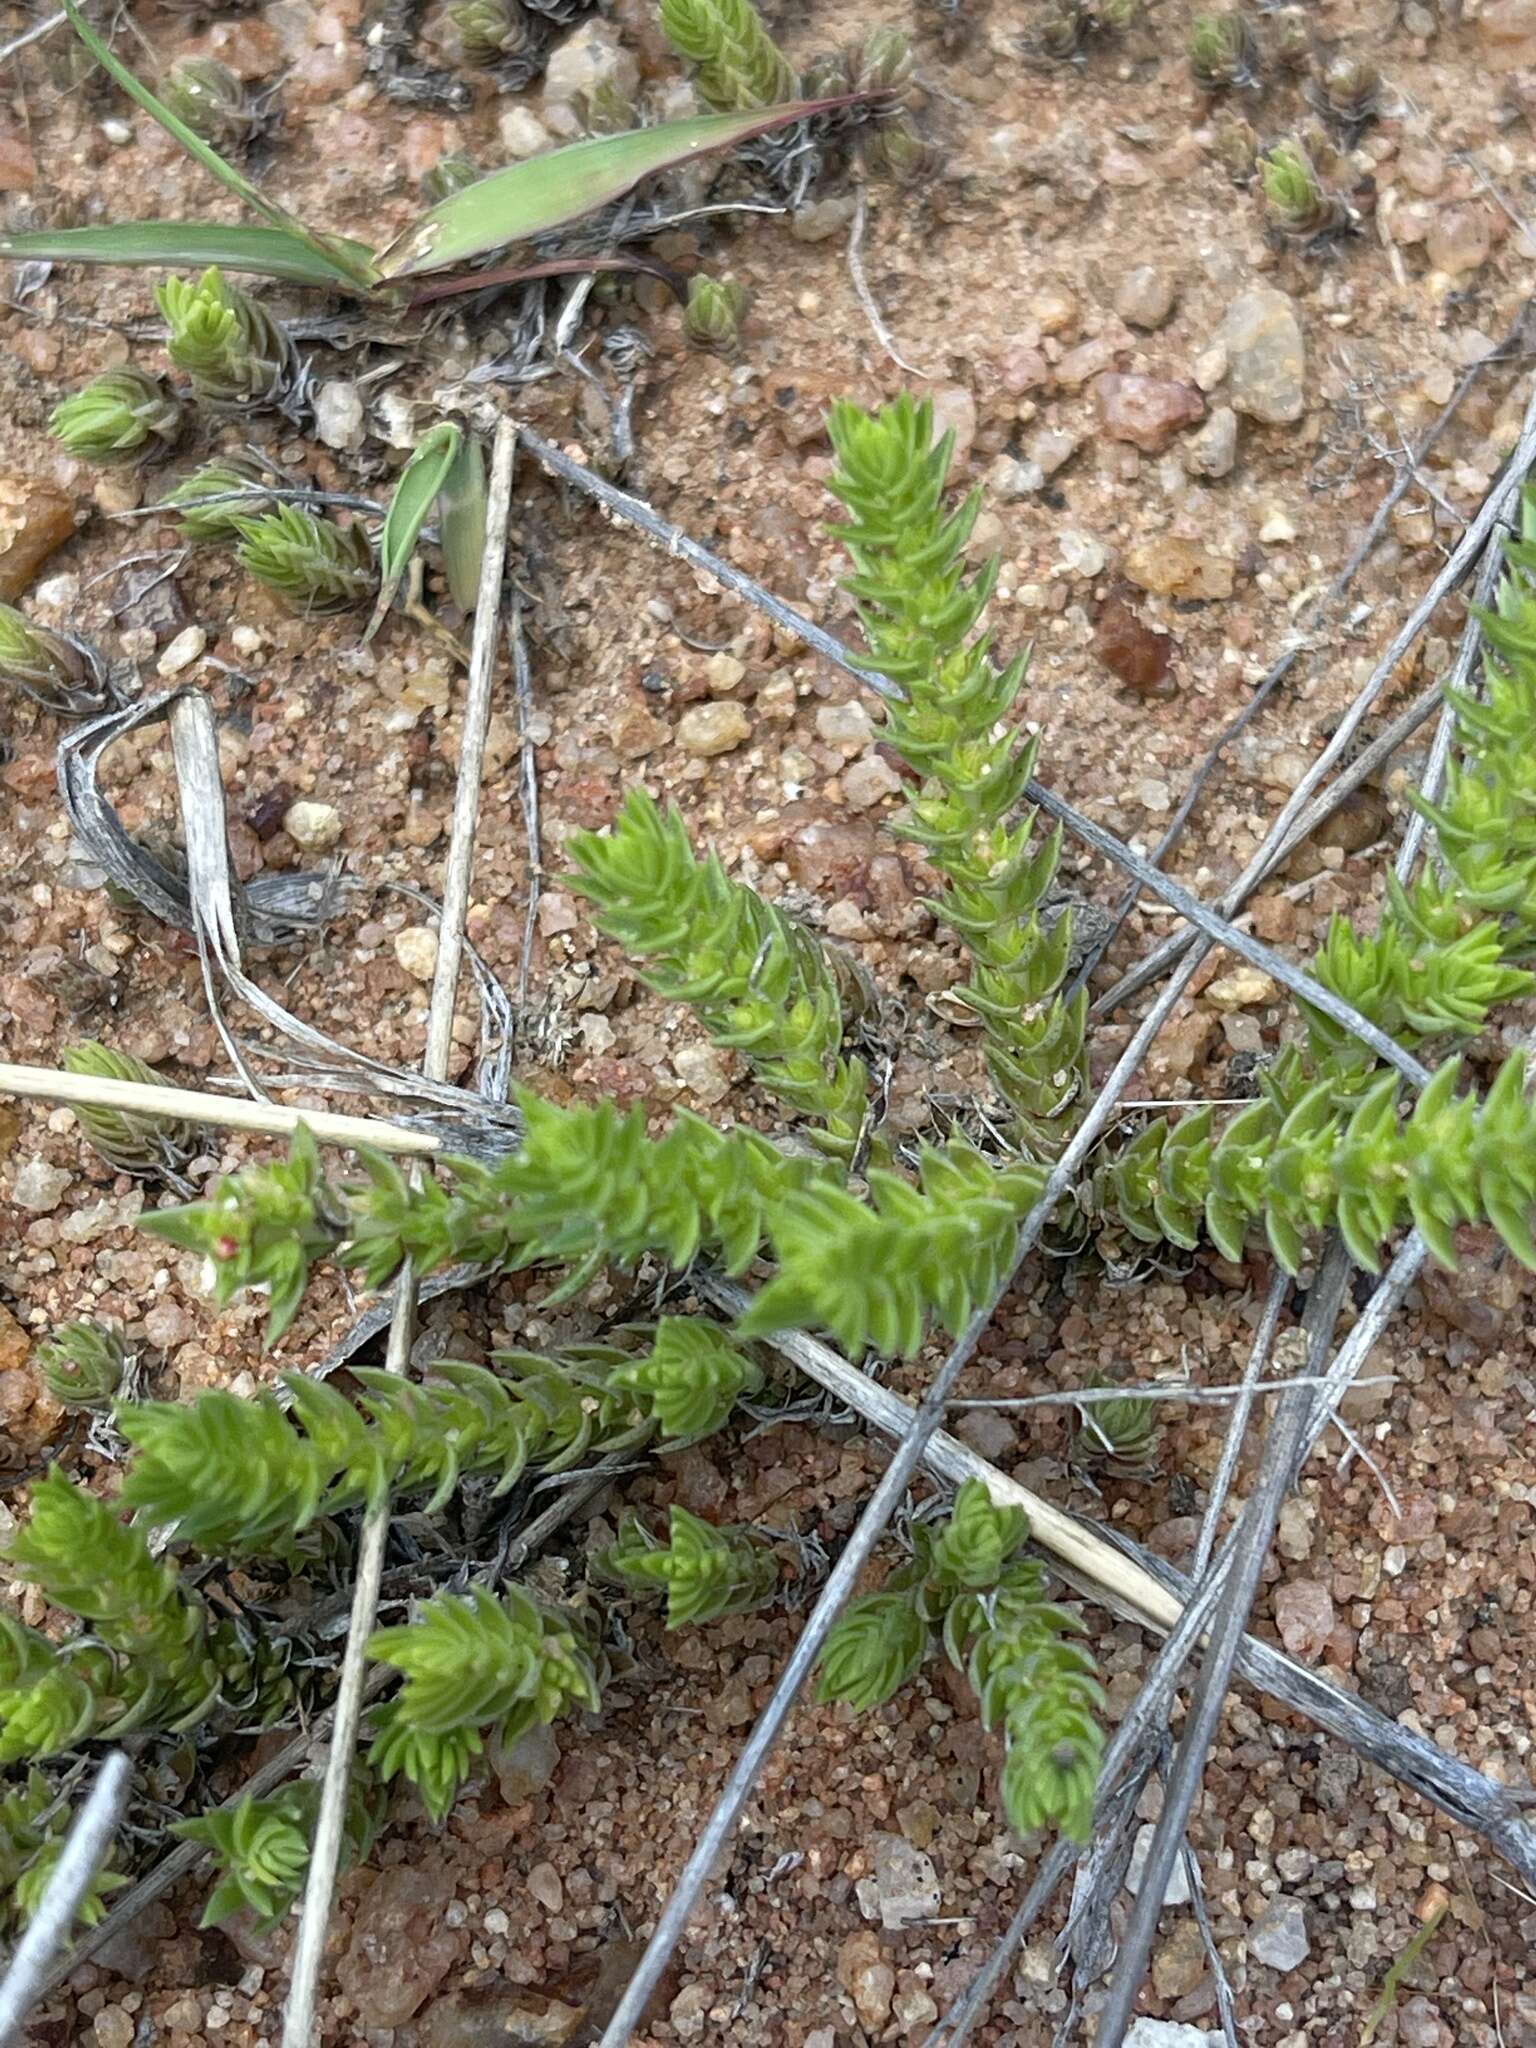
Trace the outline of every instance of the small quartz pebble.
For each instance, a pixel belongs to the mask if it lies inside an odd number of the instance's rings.
[[[870,1917],[878,1917],[886,1929],[898,1931],[917,1921],[932,1919],[940,1910],[942,1897],[933,1860],[898,1835],[882,1834],[875,1837],[875,1867]],[[862,1908],[865,1902],[865,1880],[858,1888]]]
[[[1335,1607],[1327,1587],[1318,1581],[1296,1580],[1281,1585],[1275,1592],[1273,1605],[1276,1625],[1287,1652],[1306,1662],[1315,1662],[1325,1647],[1335,1625]]]
[[[1122,280],[1114,299],[1114,310],[1129,325],[1150,331],[1161,327],[1171,315],[1176,297],[1174,282],[1165,271],[1151,264],[1142,264],[1131,269]]]
[[[872,727],[867,708],[855,698],[844,703],[819,707],[816,713],[816,726],[818,737],[831,744],[846,745],[861,749],[868,744],[872,734]]]
[[[166,646],[157,663],[157,674],[167,678],[177,675],[202,656],[208,644],[208,636],[204,627],[195,624],[185,628]]]
[[[1278,993],[1278,985],[1266,972],[1249,965],[1243,965],[1211,982],[1206,991],[1211,1001],[1221,1008],[1235,1009],[1253,1006],[1274,1000]]]
[[[1143,375],[1109,372],[1096,378],[1093,390],[1104,434],[1110,439],[1130,443],[1146,453],[1159,453],[1180,429],[1203,418],[1206,410],[1202,396],[1193,384]]]
[[[1123,2048],[1221,2048],[1226,2036],[1219,2030],[1208,2031],[1193,2025],[1141,2016],[1133,2022],[1123,2038]]]
[[[311,800],[299,800],[289,806],[283,817],[283,829],[294,843],[306,852],[322,851],[334,845],[340,837],[342,824],[339,812],[331,805]]]
[[[53,1166],[37,1157],[22,1165],[15,1173],[9,1199],[19,1208],[33,1214],[47,1214],[57,1207],[72,1177],[69,1169]]]
[[[1237,452],[1238,421],[1235,411],[1226,405],[1214,408],[1202,426],[1181,445],[1182,461],[1190,474],[1215,480],[1227,476],[1233,468]]]
[[[96,2014],[92,2026],[93,2048],[130,2048],[135,2032],[135,2024],[132,2016],[122,2005],[106,2005]]]
[[[677,738],[685,752],[698,757],[711,757],[731,751],[750,737],[751,725],[741,705],[730,699],[693,706],[684,712],[678,723]]]
[[[680,1047],[674,1055],[673,1063],[679,1078],[697,1102],[707,1105],[720,1101],[730,1092],[731,1074],[726,1056],[718,1049],[709,1045]]]
[[[877,754],[871,754],[853,764],[842,777],[844,795],[848,803],[857,809],[867,809],[889,796],[899,793],[902,786],[900,778],[883,757]]]
[[[890,2015],[896,1980],[894,1970],[884,1957],[879,1938],[871,1931],[861,1931],[848,1936],[839,1947],[836,1967],[838,1982],[852,1999],[860,2022],[867,2030],[876,2031],[885,2025]]]
[[[1234,564],[1193,542],[1170,535],[1155,535],[1129,549],[1124,564],[1126,575],[1142,589],[1161,595],[1207,600],[1231,597],[1234,583]]]
[[[1301,419],[1306,406],[1306,357],[1302,330],[1295,303],[1285,292],[1269,286],[1243,292],[1227,307],[1219,338],[1228,354],[1232,404],[1237,411],[1268,424],[1287,424]]]
[[[1125,1878],[1126,1889],[1134,1896],[1139,1892],[1154,1834],[1154,1824],[1149,1822],[1139,1829],[1134,1840]],[[1166,1886],[1163,1902],[1164,1906],[1180,1906],[1190,1903],[1190,1892],[1183,1856],[1175,1858]]]
[[[561,1912],[564,1902],[563,1884],[554,1866],[546,1861],[535,1863],[529,1871],[527,1881],[529,1890],[534,1899],[550,1914]]]
[[[361,392],[357,384],[349,380],[330,380],[320,384],[315,392],[313,406],[317,436],[326,446],[338,450],[352,450],[361,446],[365,437],[364,410]]]
[[[1249,1956],[1263,1965],[1284,1972],[1295,1970],[1307,1959],[1310,1949],[1304,1906],[1301,1901],[1281,1895],[1270,1901],[1251,1928],[1248,1937]]]
[[[426,926],[409,926],[397,933],[394,940],[394,952],[399,965],[415,980],[425,983],[432,979],[436,964],[438,941],[436,933]]]

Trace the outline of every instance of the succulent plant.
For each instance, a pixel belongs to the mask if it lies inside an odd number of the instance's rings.
[[[72,456],[99,464],[127,462],[152,452],[161,452],[179,436],[183,419],[183,407],[162,379],[128,365],[99,375],[53,409],[48,428]]]
[[[1072,1453],[1075,1463],[1125,1477],[1140,1476],[1155,1458],[1161,1433],[1156,1401],[1144,1396],[1125,1394],[1080,1403],[1081,1424],[1073,1440]]]
[[[871,121],[861,133],[862,161],[871,176],[885,176],[902,185],[914,183],[935,165],[936,153],[905,113],[897,111]]]
[[[746,288],[733,280],[696,275],[689,281],[689,292],[683,318],[684,333],[695,347],[718,353],[732,353],[739,344],[742,323],[750,302]]]
[[[1324,108],[1351,136],[1366,125],[1378,114],[1381,98],[1381,73],[1369,60],[1350,52],[1337,52],[1323,68],[1319,97]]]
[[[199,399],[218,408],[281,407],[297,375],[297,357],[285,330],[255,298],[228,283],[216,268],[209,268],[195,284],[174,277],[158,288],[155,296],[168,328],[167,351],[174,365],[188,376]]]
[[[455,33],[463,61],[472,68],[492,69],[525,53],[536,34],[519,0],[457,0],[448,8],[448,19]]]
[[[910,82],[914,74],[915,64],[910,39],[904,32],[893,27],[883,26],[871,30],[857,50],[852,67],[853,89],[860,92],[879,93],[899,92]]]
[[[1342,224],[1346,216],[1341,201],[1326,192],[1310,154],[1299,141],[1287,138],[1258,159],[1266,205],[1286,236],[1301,241],[1311,241]]]
[[[233,524],[241,537],[236,556],[247,571],[296,610],[311,614],[349,609],[369,602],[377,588],[378,578],[373,547],[361,525],[343,526],[298,507],[281,504],[260,517],[238,519]]]
[[[768,1544],[748,1527],[718,1527],[704,1522],[677,1504],[671,1505],[666,1540],[657,1536],[640,1516],[632,1511],[623,1518],[617,1541],[604,1550],[598,1564],[603,1574],[638,1591],[664,1593],[667,1603],[667,1626],[674,1629],[760,1608],[775,1597],[779,1579],[778,1565]]]
[[[117,1394],[126,1368],[126,1354],[121,1335],[107,1326],[84,1318],[65,1325],[34,1350],[32,1363],[46,1392],[65,1409],[95,1410],[106,1408]]]
[[[205,142],[226,150],[249,139],[258,124],[252,101],[240,79],[227,65],[211,57],[191,57],[178,60],[160,86],[160,98],[173,114]]]
[[[1190,69],[1197,83],[1210,91],[1251,84],[1256,77],[1260,54],[1254,28],[1240,8],[1221,13],[1196,16],[1191,28],[1189,50]]]
[[[141,1176],[158,1175],[177,1176],[202,1143],[204,1136],[198,1127],[179,1119],[102,1105],[73,1104],[75,1117],[89,1144],[115,1170]],[[61,1057],[66,1072],[103,1079],[161,1086],[161,1077],[146,1062],[94,1040],[84,1040],[66,1047]]]
[[[48,711],[61,716],[84,716],[104,709],[111,699],[107,667],[98,653],[83,640],[35,624],[14,608],[0,603],[0,681],[9,682]]]
[[[1281,8],[1268,15],[1265,22],[1265,54],[1277,65],[1287,70],[1298,71],[1306,68],[1312,53],[1313,31],[1306,8],[1294,5]]]
[[[1223,166],[1235,183],[1247,185],[1257,173],[1259,151],[1259,139],[1251,124],[1239,117],[1229,117],[1216,125],[1211,147],[1212,153]]]
[[[176,512],[182,539],[203,543],[238,538],[239,523],[267,509],[270,500],[250,495],[265,481],[262,469],[249,459],[215,458],[187,476],[159,501],[161,508]]]
[[[696,66],[695,86],[701,98],[715,111],[745,111],[791,100],[795,91],[795,74],[766,28],[752,0],[661,0],[660,19],[663,31],[677,52]]]
[[[1035,21],[1028,38],[1030,48],[1041,57],[1058,61],[1067,61],[1079,55],[1092,27],[1092,18],[1086,0],[1050,0]]]

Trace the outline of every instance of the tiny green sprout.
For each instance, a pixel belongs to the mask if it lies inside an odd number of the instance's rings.
[[[799,88],[802,98],[815,100],[841,97],[852,91],[852,75],[849,51],[844,50],[819,53],[811,58],[801,73]]]
[[[485,174],[468,152],[452,151],[444,154],[420,179],[420,195],[430,205],[435,205],[455,195],[481,179]]]
[[[697,275],[691,279],[683,320],[684,331],[689,341],[698,348],[718,353],[731,353],[738,347],[744,318],[750,302],[750,296],[745,287],[733,280]]]
[[[59,716],[82,716],[103,709],[110,700],[105,663],[87,643],[34,624],[15,608],[0,603],[0,680],[10,683],[47,710]]]
[[[205,142],[226,150],[249,139],[257,124],[255,110],[239,78],[226,64],[209,57],[191,57],[178,61],[160,87],[160,97],[169,110]]]
[[[92,463],[107,464],[128,461],[173,443],[181,429],[184,409],[162,379],[128,365],[99,375],[53,409],[48,428],[71,455]]]
[[[1374,119],[1380,107],[1382,81],[1378,68],[1366,59],[1352,53],[1337,52],[1324,67],[1321,83],[1321,99],[1326,111],[1348,131],[1357,131]]]
[[[622,1520],[618,1540],[601,1554],[600,1569],[608,1577],[642,1591],[665,1592],[667,1627],[674,1629],[760,1608],[774,1599],[780,1577],[774,1555],[763,1539],[744,1526],[715,1527],[675,1503],[670,1509],[667,1541],[659,1539],[633,1511]]]
[[[912,80],[915,67],[910,39],[904,32],[893,27],[883,26],[870,31],[858,53],[854,74],[854,89],[861,92],[888,93],[900,91]]]
[[[190,378],[197,397],[215,407],[279,406],[289,391],[296,369],[296,356],[287,334],[258,301],[226,281],[217,268],[209,268],[195,284],[174,277],[156,289],[156,300],[168,326],[167,351],[174,365]]]
[[[885,176],[900,185],[913,184],[930,170],[936,162],[936,153],[905,114],[897,112],[871,122],[862,135],[861,152],[864,165],[870,176]]]
[[[752,0],[661,0],[660,21],[664,34],[677,52],[696,66],[695,86],[702,101],[714,111],[729,112],[768,107],[793,98],[796,76],[766,28]]]
[[[1155,1458],[1161,1433],[1155,1400],[1125,1393],[1112,1398],[1083,1401],[1080,1405],[1081,1425],[1073,1439],[1072,1460],[1082,1466],[1100,1468],[1118,1477],[1135,1477],[1145,1472]]]
[[[1287,138],[1258,159],[1266,205],[1285,234],[1297,240],[1312,240],[1341,222],[1342,210],[1340,203],[1325,192],[1311,156],[1299,141]]]
[[[1142,15],[1142,0],[1097,0],[1094,9],[1094,23],[1099,29],[1110,34],[1125,33],[1137,25]]]
[[[455,34],[464,64],[477,69],[492,69],[525,52],[534,32],[520,0],[458,0],[448,10],[448,20]]]
[[[361,525],[344,527],[293,505],[282,505],[259,517],[234,521],[240,540],[236,554],[244,569],[293,608],[309,614],[342,610],[365,604],[372,598],[378,582],[373,548]]]
[[[1052,0],[1039,18],[1034,33],[1034,44],[1042,56],[1058,61],[1067,61],[1077,57],[1087,37],[1092,24],[1086,0]]]
[[[73,1410],[105,1409],[119,1390],[127,1364],[122,1338],[112,1328],[83,1318],[67,1324],[34,1350],[32,1363],[45,1390],[62,1407]]]
[[[63,1838],[49,1840],[16,1881],[12,1893],[12,1906],[22,1922],[30,1922],[39,1910],[66,1845]],[[86,1928],[96,1927],[104,1916],[106,1897],[130,1882],[125,1875],[100,1868],[91,1876],[75,1909],[75,1919]]]
[[[72,1106],[81,1131],[95,1151],[116,1170],[140,1176],[160,1174],[175,1177],[197,1150],[204,1134],[197,1127],[180,1119],[104,1105],[78,1103]],[[84,1040],[64,1048],[61,1058],[66,1072],[105,1080],[164,1085],[154,1069],[135,1056],[109,1047],[96,1040]]]
[[[1251,24],[1239,8],[1220,14],[1196,15],[1191,28],[1189,51],[1190,69],[1197,83],[1210,91],[1253,83],[1260,58],[1257,41]]]
[[[160,507],[177,513],[181,537],[187,541],[204,543],[238,538],[239,522],[267,509],[269,497],[252,495],[263,484],[263,472],[257,464],[243,458],[216,458],[193,471],[159,501]]]

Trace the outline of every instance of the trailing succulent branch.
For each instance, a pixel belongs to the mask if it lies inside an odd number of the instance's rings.
[[[983,1025],[990,1073],[1014,1115],[1016,1144],[1034,1157],[1051,1158],[1069,1137],[1086,1077],[1084,1047],[1085,991],[1069,1002],[1060,996],[1071,950],[1071,917],[1063,912],[1047,932],[1040,913],[1059,864],[1060,832],[1036,844],[1031,812],[1019,812],[1038,746],[1005,721],[1015,712],[1025,676],[1025,656],[998,668],[981,621],[998,573],[995,559],[968,576],[962,558],[981,506],[979,491],[950,513],[943,502],[954,437],[934,439],[931,403],[902,396],[873,416],[848,403],[833,406],[828,423],[838,465],[828,486],[851,516],[837,531],[856,571],[845,585],[857,600],[872,665],[907,693],[889,708],[886,739],[922,781],[894,828],[918,843],[949,885],[932,908],[960,936],[972,957],[972,978],[957,991]]]
[[[714,1043],[744,1052],[761,1083],[795,1112],[819,1121],[812,1138],[829,1154],[846,1162],[855,1150],[868,1109],[869,1079],[862,1060],[843,1058],[843,986],[830,956],[808,930],[746,885],[729,879],[717,854],[698,860],[675,807],[664,814],[645,790],[630,789],[618,817],[607,834],[577,833],[567,844],[576,867],[570,883],[594,903],[597,928],[621,943],[630,957],[648,962],[647,984],[665,997],[693,1005]]]
[[[434,1822],[445,1817],[489,1728],[503,1746],[575,1709],[598,1710],[606,1664],[592,1636],[571,1610],[553,1610],[520,1587],[509,1586],[500,1600],[482,1585],[463,1593],[442,1592],[424,1604],[408,1625],[376,1631],[367,1645],[369,1658],[401,1671],[405,1684],[374,1716],[369,1762],[385,1782],[400,1775],[413,1785]]]
[[[318,1780],[301,1780],[260,1799],[249,1794],[232,1806],[217,1808],[203,1816],[173,1824],[171,1832],[182,1839],[200,1844],[213,1851],[220,1874],[198,1924],[203,1928],[219,1925],[243,1910],[251,1915],[255,1932],[266,1932],[280,1923],[302,1892],[308,1869],[321,1788]],[[383,1805],[365,1771],[353,1772],[343,1822],[341,1868],[349,1868],[366,1858],[383,1820]]]
[[[752,0],[661,0],[660,21],[664,33],[677,52],[696,67],[695,88],[707,107],[720,112],[749,111],[794,99],[797,84],[794,70],[772,40]]]
[[[779,1570],[770,1547],[748,1527],[714,1527],[675,1503],[669,1510],[668,1535],[663,1542],[633,1510],[623,1518],[617,1541],[600,1553],[596,1564],[604,1576],[633,1590],[665,1595],[667,1627],[675,1629],[762,1607],[774,1598],[779,1584]]]
[[[1077,1841],[1088,1838],[1104,1741],[1097,1717],[1103,1701],[1091,1654],[1076,1638],[1084,1625],[1076,1611],[1046,1599],[1044,1570],[1018,1554],[1029,1533],[1022,1510],[995,1505],[982,1481],[970,1479],[958,1491],[951,1514],[942,1526],[914,1525],[914,1558],[891,1574],[882,1589],[853,1601],[829,1636],[821,1659],[817,1698],[868,1710],[893,1697],[938,1645],[971,1680],[986,1725],[1002,1727],[1006,1754],[999,1788],[1007,1818],[1020,1833],[1053,1826]]]
[[[32,1918],[51,1880],[71,1818],[68,1803],[43,1773],[34,1769],[12,1790],[0,1796],[0,1937],[9,1937]],[[77,1919],[87,1927],[96,1925],[104,1915],[106,1898],[129,1881],[126,1877],[105,1867],[96,1871],[77,1909]]]

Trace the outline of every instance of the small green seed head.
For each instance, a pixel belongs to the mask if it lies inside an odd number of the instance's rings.
[[[139,1175],[177,1171],[196,1151],[202,1135],[197,1127],[177,1118],[95,1104],[75,1104],[74,1113],[84,1136],[98,1154],[118,1171]],[[62,1064],[67,1072],[102,1079],[163,1086],[160,1075],[144,1061],[94,1040],[84,1040],[63,1049]]]
[[[177,484],[159,503],[162,508],[177,512],[182,539],[203,543],[237,538],[239,522],[267,510],[267,501],[248,494],[263,483],[263,473],[255,463],[241,458],[217,459],[204,464]],[[244,494],[237,499],[227,496],[233,491]]]
[[[129,365],[98,376],[53,409],[48,427],[70,454],[87,461],[108,464],[128,461],[175,441],[183,420],[182,406],[162,380]]]
[[[457,37],[463,61],[473,68],[493,68],[520,54],[529,43],[532,33],[528,17],[518,0],[457,0],[448,10],[448,19]]]
[[[161,97],[167,107],[203,140],[217,147],[229,147],[249,138],[256,124],[255,112],[240,80],[229,67],[213,58],[195,57],[180,60],[161,84]]]
[[[39,1379],[48,1394],[65,1409],[105,1409],[118,1391],[126,1366],[126,1354],[120,1334],[106,1326],[83,1318],[66,1325],[35,1349],[32,1361]]]
[[[1197,16],[1192,24],[1190,42],[1190,68],[1196,81],[1211,92],[1253,82],[1259,58],[1257,41],[1248,18],[1238,9],[1224,13]]]
[[[746,288],[731,279],[717,280],[699,274],[690,280],[689,295],[684,314],[684,331],[695,347],[719,353],[733,352],[739,344],[742,324],[750,301]]]
[[[855,89],[862,92],[898,92],[913,79],[915,65],[909,37],[900,30],[888,26],[875,28],[866,37],[859,51],[854,71]]]
[[[436,205],[462,191],[486,174],[466,152],[455,151],[444,154],[420,179],[420,190],[423,200],[430,205]]]
[[[235,527],[241,538],[237,553],[242,567],[296,610],[310,614],[347,609],[368,602],[378,585],[372,546],[360,525],[344,527],[292,505],[280,505],[260,518],[236,520]]]

